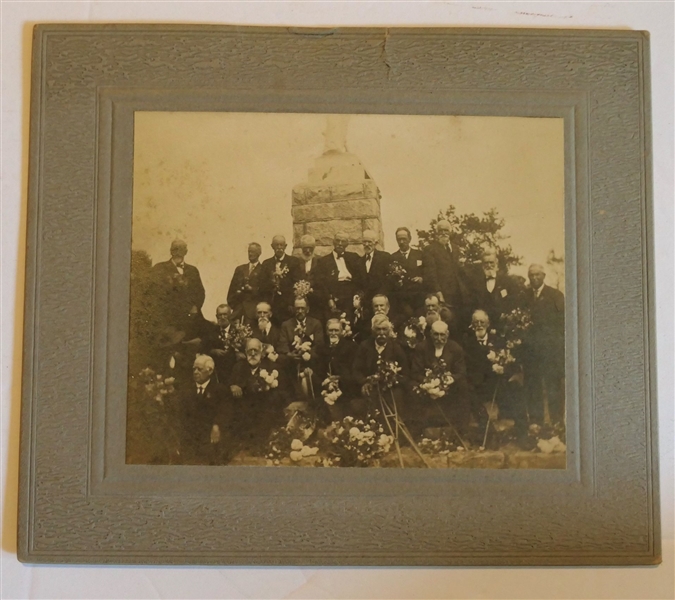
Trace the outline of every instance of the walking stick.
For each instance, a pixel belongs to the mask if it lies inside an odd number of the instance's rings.
[[[412,435],[405,424],[399,416],[395,399],[393,394],[393,390],[390,389],[390,392],[394,409],[389,409],[393,414],[397,427],[397,431],[400,430],[404,435],[411,445],[413,449],[418,455],[427,468],[432,468],[415,442]],[[389,407],[385,402],[385,406]]]
[[[405,468],[405,467],[397,435],[393,431],[387,415],[387,411],[385,409],[385,403],[378,383],[377,388],[378,396],[380,403],[381,409],[386,423],[391,435],[394,440],[395,445],[399,459],[401,468]]]
[[[494,406],[499,385],[502,379],[499,379],[496,384],[491,403],[490,408],[491,412],[494,408]],[[491,420],[490,418],[490,414],[488,414],[488,420],[486,426],[482,447],[485,448],[486,446],[486,442],[489,428]]]

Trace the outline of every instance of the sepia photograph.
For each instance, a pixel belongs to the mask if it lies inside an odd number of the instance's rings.
[[[530,469],[566,469],[565,342],[564,133],[562,118],[424,115],[173,112],[136,112],[134,118],[133,212],[128,371],[126,460],[127,464],[343,467]]]

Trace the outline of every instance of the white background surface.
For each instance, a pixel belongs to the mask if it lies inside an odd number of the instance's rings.
[[[0,360],[1,398],[2,555],[1,598],[460,598],[674,598],[673,543],[673,51],[673,4],[669,2],[177,2],[14,2],[0,1],[1,19],[2,130],[1,135],[2,250],[1,285],[2,319]],[[664,563],[658,567],[624,568],[509,568],[419,569],[94,567],[26,566],[16,562],[16,510],[23,290],[24,282],[29,72],[31,25],[51,21],[112,22],[188,22],[268,25],[477,26],[625,28],[651,31],[653,100],[656,287],[661,480]]]

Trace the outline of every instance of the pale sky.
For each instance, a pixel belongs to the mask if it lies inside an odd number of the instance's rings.
[[[135,121],[133,248],[146,250],[155,262],[169,259],[169,243],[178,236],[186,240],[190,249],[185,261],[199,268],[207,293],[203,314],[211,319],[217,305],[224,302],[234,267],[247,261],[246,248],[250,240],[263,244],[263,259],[271,255],[270,243],[274,234],[283,233],[292,247],[291,188],[307,181],[307,173],[323,150],[326,115],[269,113],[136,112]],[[396,251],[394,228],[404,225],[413,230],[426,227],[439,211],[454,203],[460,213],[497,209],[507,223],[503,230],[517,255],[523,256],[523,266],[511,271],[524,275],[530,262],[545,263],[549,249],[564,256],[564,161],[563,120],[552,118],[352,115],[349,119],[346,142],[348,151],[356,155],[379,187],[386,250]]]

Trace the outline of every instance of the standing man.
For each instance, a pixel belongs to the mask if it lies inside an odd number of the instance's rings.
[[[184,259],[188,251],[187,243],[182,240],[176,239],[171,243],[170,250],[171,258],[167,261],[158,263],[153,266],[151,272],[151,287],[152,301],[158,321],[176,330],[185,332],[194,328],[193,322],[197,321],[201,323],[204,319],[201,311],[205,298],[205,292],[198,269],[194,266],[186,264]]]
[[[248,245],[248,262],[236,267],[228,290],[227,301],[234,311],[232,320],[237,320],[243,317],[246,323],[254,322],[256,316],[255,311],[256,304],[260,301],[260,277],[262,270],[259,260],[262,250],[260,244],[253,242]]]
[[[424,301],[423,254],[420,250],[411,248],[410,244],[412,238],[410,230],[406,227],[399,227],[395,233],[399,249],[391,255],[391,262],[399,264],[406,272],[405,278],[399,283],[390,284],[392,291],[392,299],[397,311],[406,319],[413,317],[418,309],[422,307]]]
[[[208,355],[213,359],[215,366],[215,371],[218,382],[224,385],[228,382],[233,367],[237,359],[237,353],[232,344],[232,333],[233,328],[231,324],[233,313],[232,308],[227,304],[221,304],[216,309],[216,325],[211,327],[208,333],[202,341],[202,353]]]
[[[498,271],[498,261],[497,252],[493,247],[483,251],[480,265],[474,265],[466,269],[470,293],[470,306],[472,310],[481,309],[487,312],[492,324],[498,324],[500,316],[516,307],[518,292],[517,287],[507,274]]]
[[[225,464],[231,451],[231,444],[229,428],[231,414],[225,388],[216,382],[214,376],[214,361],[210,356],[197,355],[193,367],[193,384],[184,389],[179,397],[180,422],[178,426],[180,430],[180,455],[183,463],[204,465]]]
[[[346,313],[348,319],[353,319],[355,307],[354,297],[359,293],[363,292],[365,273],[360,257],[355,253],[346,251],[348,244],[348,235],[343,232],[337,232],[334,237],[333,244],[334,250],[329,254],[318,259],[316,270],[316,279],[320,294],[325,303],[324,307],[329,315],[333,312]]]
[[[279,325],[292,316],[291,309],[294,297],[293,286],[302,276],[303,265],[300,259],[286,253],[287,244],[284,235],[274,235],[272,242],[273,256],[263,261],[260,285],[260,293],[270,304]]]
[[[459,266],[459,251],[456,245],[450,241],[451,225],[447,220],[442,220],[437,223],[436,228],[437,237],[423,250],[423,266],[424,280],[430,292],[434,292],[438,295],[440,302],[448,305],[461,313],[465,297],[465,286]]]
[[[374,295],[379,294],[387,294],[389,289],[389,282],[387,276],[389,265],[391,261],[391,255],[387,252],[375,248],[379,237],[374,230],[367,230],[363,232],[362,242],[364,253],[362,258],[363,268],[365,272],[365,299],[366,304],[370,304]]]
[[[314,255],[316,243],[314,237],[310,235],[302,235],[300,242],[302,255],[300,256],[303,266],[300,279],[305,280],[310,284],[312,291],[306,298],[309,305],[309,315],[315,318],[319,319],[323,318],[322,303],[316,280],[316,275],[319,258]]]
[[[524,341],[526,359],[525,366],[531,405],[530,414],[537,420],[545,421],[549,420],[553,423],[564,422],[565,414],[565,394],[564,387],[565,365],[565,348],[564,295],[560,291],[549,286],[544,283],[546,275],[543,267],[538,264],[532,264],[527,272],[531,287],[526,293],[526,305],[531,311],[532,325],[528,331]]]

